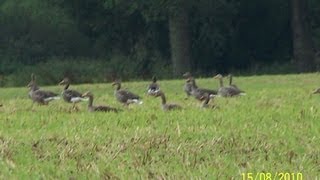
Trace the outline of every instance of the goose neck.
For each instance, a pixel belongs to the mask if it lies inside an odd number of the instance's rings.
[[[68,84],[65,84],[64,90],[67,90],[69,88],[70,84],[71,83],[66,83]]]
[[[90,109],[93,105],[93,96],[88,96],[89,100],[88,102],[88,106]]]
[[[162,105],[165,105],[166,103],[166,98],[164,94],[165,93],[161,93],[160,95],[162,103]]]
[[[223,84],[223,79],[221,78],[219,78],[220,87],[221,87],[225,86]]]

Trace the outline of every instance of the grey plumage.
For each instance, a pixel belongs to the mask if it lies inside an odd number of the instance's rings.
[[[216,90],[212,90],[208,89],[199,88],[195,85],[195,81],[194,78],[189,78],[189,82],[192,86],[191,87],[191,95],[195,97],[198,100],[202,102],[202,107],[207,107],[209,102],[211,98],[213,98],[217,95],[217,91]]]
[[[180,105],[176,104],[171,104],[173,103],[168,104],[166,101],[166,99],[165,95],[162,91],[158,91],[155,95],[155,97],[161,97],[161,102],[162,108],[164,111],[175,110],[183,108]]]
[[[40,90],[40,89],[37,85],[35,81],[35,77],[33,73],[31,76],[31,80],[29,84],[26,86],[29,88],[29,92],[28,94],[32,101],[37,103],[41,105],[47,105],[50,101],[60,99],[59,95],[50,91]]]
[[[87,99],[83,98],[81,93],[77,91],[73,90],[70,90],[69,88],[70,84],[70,80],[68,78],[64,78],[59,84],[60,85],[64,85],[64,88],[62,92],[62,96],[65,102],[72,103],[73,103],[73,107],[74,107],[76,103],[83,101],[87,101]]]
[[[119,109],[108,106],[101,106],[103,105],[95,106],[93,105],[93,101],[94,97],[92,93],[88,91],[89,92],[84,93],[82,96],[82,97],[86,97],[89,98],[88,105],[88,111],[93,112],[97,111],[108,112],[118,112],[119,110]]]
[[[116,81],[112,83],[112,86],[116,86],[116,88],[114,92],[114,94],[116,98],[119,102],[125,104],[123,105],[128,105],[134,103],[142,104],[141,98],[137,95],[129,91],[121,89],[121,83],[120,81]]]
[[[223,97],[229,97],[241,95],[243,92],[244,94],[244,92],[236,87],[232,86],[225,87],[223,84],[223,76],[220,74],[219,74],[214,77],[214,78],[219,80],[220,87],[218,91],[218,95],[222,96]]]
[[[151,95],[159,91],[160,90],[160,86],[158,85],[156,76],[153,76],[152,79],[152,83],[149,84],[147,91],[148,94]]]
[[[187,97],[187,98],[193,94],[191,94],[192,90],[192,86],[195,86],[197,89],[197,85],[196,84],[192,85],[189,80],[189,78],[193,78],[191,73],[189,72],[187,72],[183,74],[183,76],[186,80],[183,88],[185,93],[186,93]]]

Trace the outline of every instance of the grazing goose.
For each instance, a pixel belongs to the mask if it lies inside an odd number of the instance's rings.
[[[152,82],[153,83],[149,84],[147,91],[148,94],[151,95],[159,91],[160,89],[159,85],[157,84],[157,80],[156,76],[153,76],[152,78]]]
[[[239,89],[232,86],[224,87],[223,82],[223,76],[221,74],[217,74],[219,75],[214,76],[214,78],[219,80],[220,86],[219,90],[218,91],[218,95],[224,97],[230,97],[240,95],[245,95],[242,93],[244,92]]]
[[[70,85],[70,80],[68,78],[64,78],[59,84],[60,85],[64,85],[64,89],[62,93],[63,98],[65,102],[72,103],[73,103],[73,108],[75,108],[75,104],[82,101],[87,101],[88,99],[82,97],[82,94],[74,90],[72,90],[68,89]]]
[[[192,88],[192,84],[188,81],[189,78],[193,78],[190,72],[187,72],[183,74],[183,76],[186,80],[186,81],[183,88],[184,88],[184,90],[187,96],[186,99],[188,99],[190,95],[191,97],[192,93],[191,95]],[[197,85],[195,83],[195,85],[197,89]]]
[[[117,100],[121,103],[128,106],[129,104],[134,103],[142,104],[143,102],[139,99],[142,99],[137,95],[133,94],[133,93],[126,90],[121,89],[121,83],[120,81],[116,81],[112,83],[112,86],[116,86],[116,88],[114,94]]]
[[[31,80],[29,84],[26,86],[29,88],[29,92],[28,94],[31,99],[32,99],[33,103],[35,102],[41,105],[48,105],[48,104],[50,101],[60,99],[59,95],[55,93],[48,91],[40,90],[40,89],[37,85],[35,81],[35,77],[33,73],[31,76]]]
[[[115,108],[108,106],[93,106],[93,100],[94,98],[92,93],[88,91],[89,92],[85,92],[82,96],[82,97],[86,97],[89,98],[88,105],[88,110],[91,112],[97,111],[108,112],[113,111],[111,112],[116,112],[120,111],[116,108]]]
[[[170,110],[181,109],[182,107],[180,105],[176,104],[167,104],[165,94],[161,91],[159,91],[153,96],[157,97],[161,97],[162,109],[166,111]]]

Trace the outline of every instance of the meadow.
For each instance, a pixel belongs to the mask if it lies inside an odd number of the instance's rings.
[[[234,77],[234,83],[246,91],[247,95],[233,98],[215,98],[212,103],[216,108],[200,108],[200,103],[193,98],[186,99],[183,90],[184,80],[159,81],[161,88],[166,94],[168,102],[174,102],[185,107],[181,110],[165,112],[160,108],[160,99],[146,96],[146,89],[149,82],[123,82],[122,86],[142,96],[144,104],[140,105],[132,105],[127,109],[114,99],[112,83],[73,85],[69,88],[83,92],[90,90],[95,96],[94,104],[108,105],[124,109],[120,113],[87,112],[87,102],[78,104],[79,112],[70,110],[71,106],[62,100],[53,101],[47,106],[34,105],[31,110],[31,101],[27,95],[28,91],[26,87],[0,89],[0,101],[3,105],[0,109],[0,179],[188,179],[242,179],[242,173],[270,173],[274,175],[278,173],[303,173],[303,179],[320,179],[320,95],[311,95],[312,90],[320,86],[320,74],[303,74],[299,75],[285,75]],[[218,81],[212,78],[197,78],[198,86],[208,88],[217,89]],[[63,87],[55,86],[49,86],[43,87],[39,84],[42,89],[51,90],[55,92],[61,92]]]

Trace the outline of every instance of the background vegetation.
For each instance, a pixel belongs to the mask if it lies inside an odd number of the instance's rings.
[[[39,73],[38,80],[47,84],[55,83],[65,75],[72,76],[74,82],[102,81],[111,79],[116,76],[126,79],[133,78],[148,78],[155,73],[162,78],[180,77],[182,72],[191,71],[204,76],[217,72],[224,73],[230,72],[237,73],[281,73],[315,71],[319,69],[320,62],[317,58],[320,42],[320,2],[316,0],[263,0],[259,1],[251,0],[201,0],[197,1],[167,0],[134,1],[116,0],[32,0],[25,1],[12,0],[0,0],[0,86],[6,86],[25,85],[25,79],[32,72]]]

